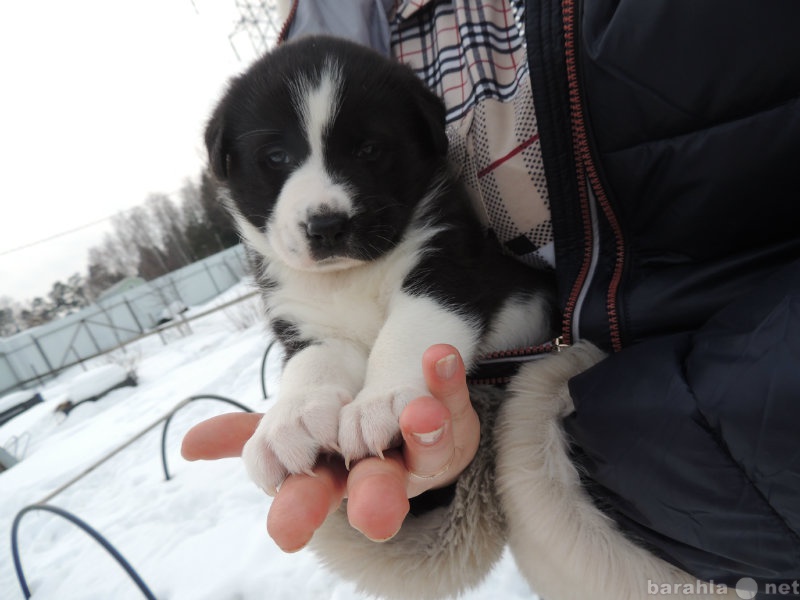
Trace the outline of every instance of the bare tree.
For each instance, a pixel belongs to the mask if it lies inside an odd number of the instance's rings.
[[[105,243],[101,246],[91,248],[89,252],[89,260],[85,291],[88,297],[95,301],[101,293],[126,277],[134,274],[135,264],[128,271],[124,265],[120,265],[116,254],[110,254]]]
[[[52,286],[51,290],[48,294],[48,304],[47,308],[48,320],[62,317],[70,314],[84,307],[88,306],[90,302],[85,291],[86,283],[84,277],[78,273],[74,273],[65,283],[61,281],[56,281]]]
[[[160,238],[159,246],[166,256],[166,261],[171,270],[187,265],[194,261],[185,238],[185,225],[182,213],[169,197],[163,194],[152,194],[147,199],[146,206],[151,218],[153,228],[157,231]]]
[[[21,329],[23,324],[20,317],[21,308],[20,304],[9,296],[0,296],[0,336],[4,337],[18,333]]]
[[[22,309],[20,313],[20,317],[25,328],[34,327],[49,322],[53,317],[53,309],[52,304],[42,297],[36,297],[31,301],[27,307]]]
[[[185,226],[192,222],[204,222],[206,219],[206,214],[201,199],[201,191],[200,186],[193,180],[187,177],[180,191],[182,217]]]
[[[115,231],[115,233],[106,235],[101,245],[89,249],[89,275],[91,280],[93,269],[101,273],[98,277],[98,281],[105,283],[105,274],[111,274],[112,278],[118,275],[121,278],[135,275],[138,262],[138,249],[130,243],[120,237],[119,233]],[[116,222],[116,216],[111,223]]]
[[[151,194],[142,205],[115,215],[111,221],[114,232],[106,236],[102,244],[90,250],[86,294],[94,297],[113,283],[126,276],[138,275],[149,280],[160,276],[238,243],[239,237],[231,219],[218,200],[218,186],[213,177],[204,171],[197,180],[187,179],[180,192],[180,204],[176,205],[166,194]]]

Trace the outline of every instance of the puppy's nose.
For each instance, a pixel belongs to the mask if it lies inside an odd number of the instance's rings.
[[[328,213],[311,216],[306,223],[306,235],[315,243],[328,246],[333,246],[341,242],[344,235],[347,223],[349,219],[345,213]]]

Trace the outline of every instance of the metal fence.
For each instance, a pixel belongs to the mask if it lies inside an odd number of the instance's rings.
[[[0,394],[19,388],[39,383],[78,363],[119,346],[131,340],[154,331],[162,320],[176,316],[181,308],[203,303],[218,295],[240,281],[248,272],[243,246],[238,245],[120,294],[99,300],[95,304],[63,318],[0,340]]]

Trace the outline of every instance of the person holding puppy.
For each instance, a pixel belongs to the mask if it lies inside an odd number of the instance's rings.
[[[607,567],[630,567],[626,551],[656,557],[667,580],[673,570],[732,588],[743,578],[754,579],[762,593],[800,578],[800,465],[795,424],[800,422],[800,206],[794,172],[800,156],[800,40],[794,31],[800,7],[791,1],[754,5],[744,2],[565,0],[466,2],[352,0],[327,9],[325,2],[295,1],[285,31],[288,37],[324,32],[354,39],[411,65],[447,105],[452,157],[485,210],[486,221],[509,252],[533,267],[556,268],[563,321],[561,360],[570,376],[558,418],[572,471],[553,485],[582,478],[570,497],[589,524],[595,510],[608,520],[607,544],[595,547],[578,537],[577,554]],[[314,539],[322,555],[360,556],[371,561],[371,574],[338,569],[372,592],[403,597],[400,584],[416,567],[420,597],[454,593],[478,581],[511,535],[516,560],[536,591],[548,599],[585,597],[581,581],[552,582],[538,571],[554,541],[539,549],[536,536],[558,534],[526,530],[527,522],[554,521],[537,506],[518,507],[538,491],[527,488],[537,442],[527,419],[536,402],[504,402],[501,391],[470,398],[463,366],[453,348],[441,344],[421,357],[431,395],[409,404],[401,419],[402,449],[356,463],[348,473],[336,460],[316,466],[317,477],[290,475],[269,509],[268,531],[282,549],[293,552]],[[238,455],[260,417],[235,413],[203,423],[186,435],[183,454],[191,460]],[[647,581],[611,570],[595,597],[645,597]]]

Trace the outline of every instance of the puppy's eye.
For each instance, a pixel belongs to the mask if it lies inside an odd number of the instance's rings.
[[[282,148],[271,148],[266,151],[265,158],[267,165],[273,168],[283,168],[290,165],[292,162],[292,157],[289,152]]]
[[[357,149],[355,153],[355,157],[360,160],[367,161],[372,161],[376,160],[381,156],[382,150],[378,144],[371,142],[366,142]]]
[[[281,146],[262,146],[257,153],[259,161],[267,167],[271,169],[285,169],[291,166],[294,161],[294,157],[286,149]]]

